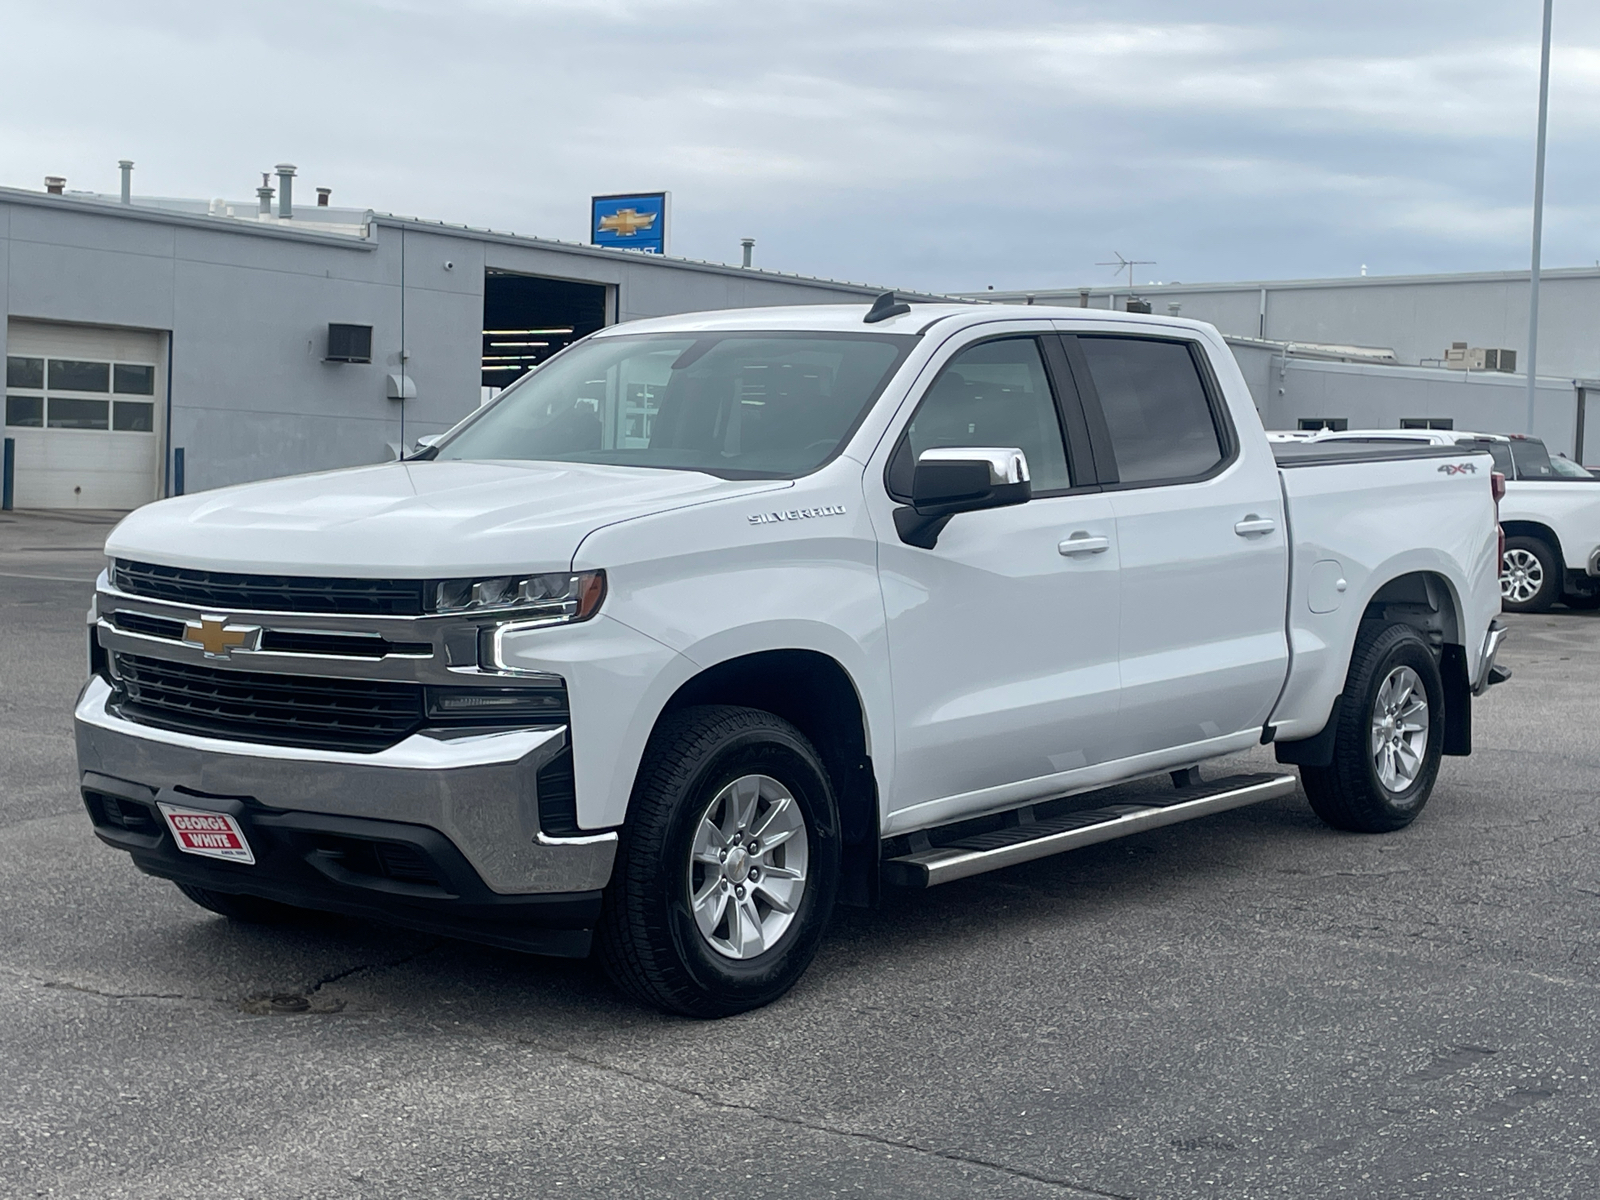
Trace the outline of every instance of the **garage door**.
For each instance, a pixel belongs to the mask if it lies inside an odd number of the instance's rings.
[[[15,442],[14,504],[19,508],[129,510],[156,498],[159,481],[161,413],[165,387],[161,333],[12,320],[7,325],[4,435]]]

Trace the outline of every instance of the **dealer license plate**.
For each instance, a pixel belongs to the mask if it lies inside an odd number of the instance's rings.
[[[179,850],[186,853],[249,865],[255,864],[255,857],[237,821],[231,815],[182,807],[163,802],[157,802]]]

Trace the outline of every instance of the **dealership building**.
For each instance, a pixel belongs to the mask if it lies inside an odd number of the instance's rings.
[[[267,477],[388,460],[417,437],[449,428],[490,394],[565,345],[607,324],[639,317],[718,308],[869,301],[881,288],[469,228],[333,207],[325,190],[312,203],[294,207],[290,167],[253,202],[189,201],[73,192],[0,189],[0,299],[6,367],[5,426],[15,508],[128,509],[161,496]]]
[[[250,202],[134,197],[126,167],[120,196],[72,192],[52,178],[44,192],[0,187],[0,331],[6,362],[4,475],[17,508],[128,509],[161,496],[281,475],[389,460],[421,436],[446,430],[499,388],[574,340],[613,322],[703,309],[868,301],[883,288],[437,223],[332,206],[327,188],[296,208],[293,169],[285,163]],[[1268,428],[1439,426],[1543,435],[1553,451],[1600,462],[1600,268],[1544,272],[1538,388],[1530,413],[1524,376],[1528,272],[972,293],[973,302],[1054,304],[1181,315],[1212,322],[1229,338]],[[650,218],[632,206],[609,219],[626,229]]]

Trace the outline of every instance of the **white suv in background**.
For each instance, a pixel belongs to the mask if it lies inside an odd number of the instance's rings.
[[[1504,607],[1511,612],[1543,612],[1560,599],[1573,609],[1600,608],[1600,480],[1578,464],[1550,453],[1541,439],[1519,435],[1490,434],[1453,430],[1378,429],[1322,432],[1312,440],[1378,444],[1394,442],[1465,446],[1487,449],[1506,480],[1506,493],[1499,510],[1505,541],[1502,556],[1501,590]]]

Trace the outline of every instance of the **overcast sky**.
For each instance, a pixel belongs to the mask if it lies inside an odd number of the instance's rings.
[[[737,262],[740,236],[756,237],[758,266],[934,291],[1111,283],[1113,252],[1151,261],[1137,281],[1251,279],[1524,268],[1528,259],[1540,0],[1212,0],[1076,3],[1069,0],[268,0],[192,3],[0,0],[0,184],[39,189],[44,174],[66,175],[69,188],[115,191],[117,158],[136,159],[136,193],[246,199],[273,163],[298,163],[300,196],[330,185],[336,204],[584,241],[591,193],[671,189],[673,251],[691,257]],[[1600,261],[1600,4],[1556,0],[1545,264],[1564,267]]]

